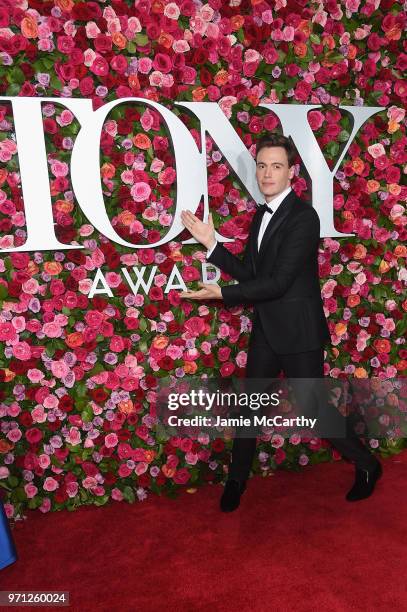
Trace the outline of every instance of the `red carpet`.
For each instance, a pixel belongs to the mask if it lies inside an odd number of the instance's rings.
[[[65,511],[46,514],[29,511],[27,521],[19,523],[13,532],[19,556],[19,561],[0,572],[0,590],[70,590],[71,605],[68,609],[82,612],[107,611],[177,612],[270,610],[304,612],[320,610],[328,612],[366,611],[387,608],[407,610],[407,547],[406,504],[407,450],[383,461],[384,473],[372,498],[355,503],[346,502],[343,497],[353,482],[353,466],[344,462],[307,467],[302,473],[279,471],[266,480],[258,476],[251,479],[238,511],[225,515],[217,509],[222,485],[204,486],[194,494],[182,493],[177,500],[154,496],[135,504],[112,502],[106,507],[83,507],[72,513]]]

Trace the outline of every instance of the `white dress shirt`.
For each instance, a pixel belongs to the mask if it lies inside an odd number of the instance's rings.
[[[282,192],[277,196],[269,202],[267,202],[268,206],[273,209],[273,214],[275,213],[278,207],[284,199],[291,191],[291,187],[289,186]],[[268,224],[272,216],[266,209],[263,215],[258,236],[258,251],[260,248],[261,242]],[[211,255],[217,244],[217,240],[214,244],[210,249],[207,250],[206,257],[207,258]]]

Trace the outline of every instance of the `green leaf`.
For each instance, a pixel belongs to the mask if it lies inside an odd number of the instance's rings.
[[[81,417],[84,422],[91,422],[93,417],[93,411],[91,407],[89,406],[87,406],[81,413]]]
[[[45,350],[47,355],[52,358],[56,350],[56,348],[51,346],[52,345],[48,345]]]
[[[347,130],[342,130],[340,133],[338,138],[340,142],[347,142],[349,139],[349,132],[345,131]]]
[[[135,41],[137,45],[144,46],[148,44],[149,40],[147,34],[137,33],[135,37]]]
[[[148,349],[146,341],[140,341],[138,346],[140,351],[144,353],[146,353]]]
[[[124,486],[123,495],[124,499],[129,502],[132,503],[135,501],[135,495],[133,490],[130,486],[126,486],[125,488]]]
[[[10,83],[22,85],[23,84],[25,80],[25,76],[23,72],[20,68],[16,66],[9,72],[7,78]]]
[[[132,54],[135,54],[137,50],[137,48],[133,41],[129,41],[126,46],[127,51]]]
[[[99,496],[94,499],[94,504],[97,506],[101,506],[106,504],[109,499],[109,495],[102,495],[104,496]]]
[[[15,96],[19,93],[21,88],[19,84],[15,83],[11,83],[7,89],[6,91],[7,95],[11,96]]]
[[[85,383],[81,382],[75,387],[77,397],[82,398],[86,397],[87,395],[87,389]]]
[[[244,42],[245,36],[244,32],[242,28],[241,27],[237,32],[237,37],[240,43],[241,42],[242,44],[243,40]]]
[[[50,82],[50,87],[58,90],[62,90],[63,86],[61,82],[55,75],[51,75]]]
[[[339,152],[339,145],[336,141],[332,141],[327,145],[326,150],[330,158],[336,157]]]
[[[8,478],[8,481],[11,487],[14,488],[18,486],[19,480],[18,478],[12,475],[11,474]]]
[[[105,370],[102,364],[100,363],[95,363],[94,367],[92,369],[89,374],[91,376],[93,376]]]
[[[50,70],[54,65],[54,60],[49,57],[44,57],[43,59],[42,57],[42,62],[46,70]]]

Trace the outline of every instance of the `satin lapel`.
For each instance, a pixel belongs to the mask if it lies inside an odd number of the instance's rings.
[[[257,246],[258,240],[258,236],[262,218],[264,213],[260,210],[255,216],[252,221],[253,225],[253,231],[251,243],[250,248],[252,263],[254,274],[256,274],[256,262],[258,254]]]
[[[267,226],[260,246],[260,250],[257,255],[257,242],[258,230],[256,234],[256,242],[255,246],[256,250],[256,263],[258,263],[265,253],[268,242],[288,215],[297,196],[293,190],[283,199],[276,212],[272,216]]]

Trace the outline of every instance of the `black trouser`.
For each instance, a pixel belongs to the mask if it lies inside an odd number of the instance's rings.
[[[253,327],[249,344],[246,371],[246,377],[263,379],[272,378],[277,378],[281,370],[287,378],[323,378],[324,349],[320,348],[316,350],[299,353],[280,355],[275,353],[266,340],[260,320],[257,315],[253,322]],[[328,438],[330,442],[344,457],[353,462],[359,469],[371,469],[375,464],[375,458],[368,448],[351,430],[347,425],[345,438]],[[233,444],[232,453],[232,459],[229,471],[229,479],[247,480],[249,475],[256,448],[256,437],[239,437],[235,436]]]

